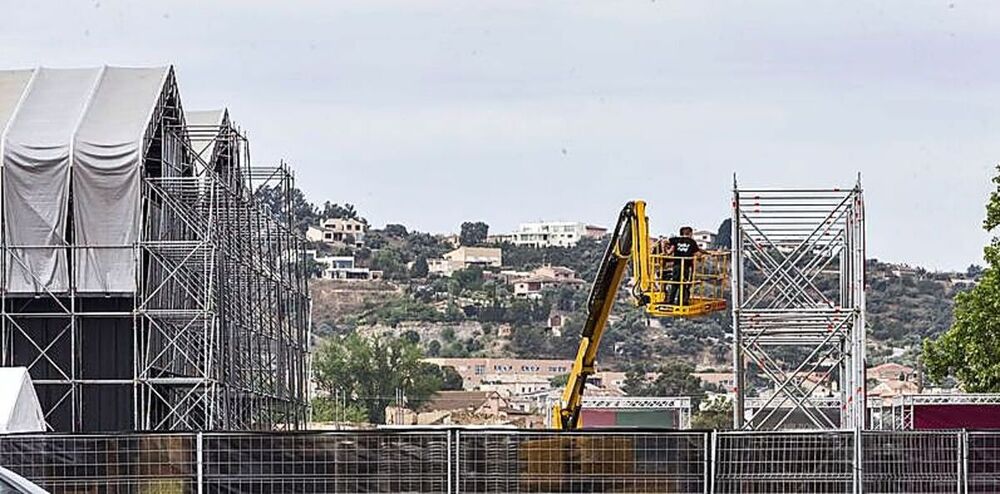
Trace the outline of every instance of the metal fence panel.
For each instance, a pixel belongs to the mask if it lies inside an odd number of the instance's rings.
[[[968,493],[995,493],[1000,492],[1000,432],[969,432],[967,438],[967,456],[966,460]]]
[[[353,431],[332,433],[218,434],[204,434],[204,484],[206,493],[246,493],[263,494],[293,492],[300,493],[448,493],[448,431]]]
[[[55,493],[281,493],[512,493],[530,492],[703,493],[848,493],[853,489],[853,434],[849,432],[722,432],[718,433],[638,431],[408,430],[302,433],[244,433],[85,435],[47,434],[0,436],[0,464]],[[932,493],[957,492],[1000,493],[1000,432],[896,431],[863,433],[863,477],[865,493]]]
[[[708,470],[706,433],[587,431],[573,432],[529,431],[459,431],[457,443],[457,492],[469,493],[577,492],[653,493],[658,492],[683,493],[706,493]]]
[[[889,432],[865,432],[863,436],[863,453],[864,489],[866,493],[910,493],[914,494],[935,493],[954,493],[960,491],[961,465],[961,432],[927,431],[916,432],[908,431]]]
[[[853,436],[848,432],[734,432],[717,434],[715,493],[848,493],[852,491],[853,477],[853,462],[852,458]]]
[[[16,435],[0,437],[0,464],[52,492],[121,493],[147,492],[154,493],[197,493],[197,469],[196,434],[152,434],[115,436],[107,435]]]

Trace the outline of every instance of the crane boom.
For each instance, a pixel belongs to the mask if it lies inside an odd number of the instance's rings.
[[[581,340],[576,357],[560,402],[553,408],[553,427],[559,429],[574,429],[580,427],[580,412],[587,379],[593,374],[598,348],[620,285],[630,259],[633,261],[633,271],[640,289],[636,293],[643,293],[648,290],[650,268],[648,255],[634,255],[634,253],[649,253],[648,223],[645,214],[645,202],[636,200],[628,202],[621,211],[593,283],[588,301],[588,314],[581,333]]]

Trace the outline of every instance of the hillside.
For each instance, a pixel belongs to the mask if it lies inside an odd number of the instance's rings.
[[[532,248],[503,245],[504,269],[525,271],[549,264],[572,268],[585,283],[544,290],[538,301],[513,297],[510,286],[496,278],[496,273],[475,268],[456,272],[451,278],[416,276],[406,266],[419,255],[435,255],[447,248],[425,234],[375,232],[383,248],[362,253],[369,265],[385,268],[393,280],[373,283],[313,281],[314,319],[317,334],[354,331],[391,333],[414,332],[428,354],[446,356],[573,357],[591,279],[604,248],[603,242],[586,239],[573,248]],[[873,364],[889,359],[906,363],[914,363],[922,339],[939,334],[950,326],[953,296],[971,283],[965,273],[939,273],[869,260],[867,285],[870,359]],[[633,364],[655,363],[678,358],[705,367],[724,367],[730,365],[730,321],[728,313],[690,320],[650,319],[621,296],[603,343],[602,367],[623,368]],[[560,331],[550,329],[549,316],[560,313],[567,321]],[[422,250],[411,249],[416,243]]]

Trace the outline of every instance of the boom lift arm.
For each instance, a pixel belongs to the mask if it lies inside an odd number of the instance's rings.
[[[622,209],[596,275],[588,301],[588,315],[581,333],[581,340],[577,355],[560,402],[555,405],[553,411],[553,427],[557,429],[574,429],[580,426],[580,414],[586,381],[595,371],[594,367],[601,338],[630,258],[635,262],[634,270],[638,286],[645,279],[649,284],[649,277],[642,274],[649,272],[648,256],[643,255],[635,256],[634,252],[649,253],[648,225],[643,201],[630,201]],[[648,302],[648,298],[637,301],[644,305]]]
[[[588,315],[582,330],[580,345],[561,400],[553,406],[552,426],[557,429],[580,429],[582,401],[587,379],[594,373],[597,352],[623,277],[631,260],[634,283],[631,294],[636,305],[643,307],[648,314],[660,317],[690,317],[725,310],[724,286],[727,278],[728,252],[705,252],[697,259],[677,257],[660,252],[653,255],[644,201],[637,200],[626,203],[621,211],[596,275],[588,301]],[[674,291],[674,302],[668,301],[667,291]]]

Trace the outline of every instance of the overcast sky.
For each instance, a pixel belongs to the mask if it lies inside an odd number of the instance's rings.
[[[225,107],[249,133],[256,163],[286,159],[296,168],[298,184],[313,201],[353,202],[373,224],[397,223],[432,232],[455,231],[463,220],[485,220],[494,232],[510,230],[523,220],[574,220],[610,225],[622,203],[631,198],[647,199],[654,230],[667,231],[685,223],[714,229],[729,212],[733,172],[747,186],[851,186],[861,171],[866,192],[870,256],[940,269],[962,269],[979,260],[988,235],[980,229],[994,165],[1000,162],[1000,3],[959,1],[837,2],[621,2],[463,1],[157,2],[0,0],[0,67],[174,64],[186,109]]]

